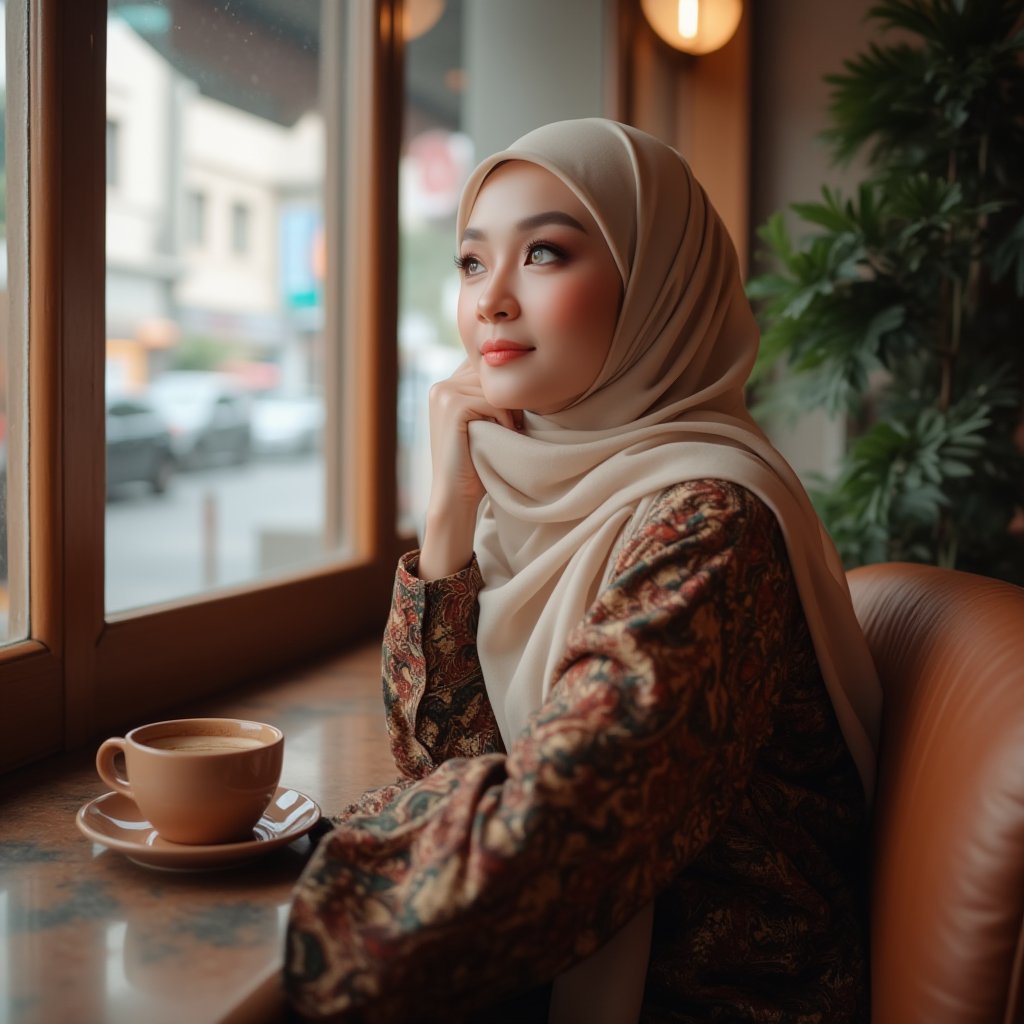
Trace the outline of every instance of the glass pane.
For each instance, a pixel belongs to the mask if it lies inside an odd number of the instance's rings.
[[[400,365],[398,422],[399,448],[398,480],[400,529],[407,531],[420,527],[429,491],[430,470],[426,402],[430,383],[450,374],[465,356],[454,323],[459,280],[453,265],[455,212],[463,182],[480,158],[505,146],[530,129],[560,119],[604,115],[606,27],[614,18],[613,0],[518,0],[514,3],[477,3],[472,0],[406,0],[405,108],[400,173],[400,294],[399,327]]]
[[[26,358],[27,352],[27,163],[27,55],[24,28],[27,17],[27,4],[0,2],[0,117],[3,123],[0,127],[0,644],[25,638],[28,631],[27,514],[27,467],[25,437],[27,398]]]
[[[473,142],[463,130],[463,0],[450,0],[445,6],[432,0],[407,0],[406,83],[404,134],[400,163],[400,259],[398,441],[398,528],[409,532],[419,527],[429,491],[430,466],[426,398],[430,384],[449,375],[465,357],[454,322],[459,279],[453,265],[455,214],[462,185],[475,163]]]
[[[340,46],[323,40],[321,0],[237,0],[229,5],[216,0],[110,0],[107,48],[107,440],[106,605],[115,612],[299,569],[331,556],[326,517],[323,388],[325,121],[320,101],[323,64]]]

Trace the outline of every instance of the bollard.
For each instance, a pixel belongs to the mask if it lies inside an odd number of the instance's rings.
[[[202,553],[203,585],[207,590],[217,586],[217,503],[215,491],[206,491],[203,496],[202,513]]]

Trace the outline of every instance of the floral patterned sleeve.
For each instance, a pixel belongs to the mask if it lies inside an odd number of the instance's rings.
[[[382,666],[385,712],[393,755],[400,772],[408,778],[422,778],[447,759],[505,751],[488,699],[476,650],[477,596],[483,582],[475,559],[462,571],[439,580],[424,583],[416,574],[418,551],[402,557],[396,575],[391,610],[383,641]]]
[[[321,841],[296,889],[287,939],[285,982],[292,1005],[306,1018],[380,1023],[459,1019],[459,1014],[545,983],[598,948],[695,858],[721,827],[747,783],[755,757],[771,732],[772,708],[785,668],[793,587],[774,517],[743,488],[713,480],[677,486],[666,494],[620,556],[612,579],[570,638],[553,692],[508,751],[447,760],[377,811],[354,814]]]

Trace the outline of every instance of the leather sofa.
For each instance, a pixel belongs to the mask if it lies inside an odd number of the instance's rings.
[[[864,629],[880,675],[885,698],[873,832],[871,912],[872,1024],[1023,1024],[1024,1015],[1024,590],[1007,583],[932,566],[888,563],[858,568],[848,575],[856,613]]]

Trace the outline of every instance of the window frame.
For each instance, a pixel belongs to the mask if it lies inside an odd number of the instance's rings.
[[[332,281],[354,300],[327,308],[325,334],[349,342],[328,346],[325,388],[327,395],[328,522],[340,538],[342,523],[351,558],[310,571],[131,613],[104,614],[105,449],[104,384],[105,354],[106,0],[32,0],[28,13],[29,81],[29,150],[28,394],[31,419],[29,513],[30,639],[0,649],[0,698],[8,712],[0,718],[0,771],[76,746],[181,705],[308,660],[380,631],[387,608],[396,557],[410,539],[396,532],[397,250],[398,155],[402,72],[400,0],[324,5],[326,31],[345,32],[345,60],[326,72],[324,96],[345,97],[345,109],[325,110],[345,132],[328,131],[327,180],[344,182],[345,201],[325,189],[328,261],[344,279]],[[341,265],[342,243],[361,238],[360,258]]]

